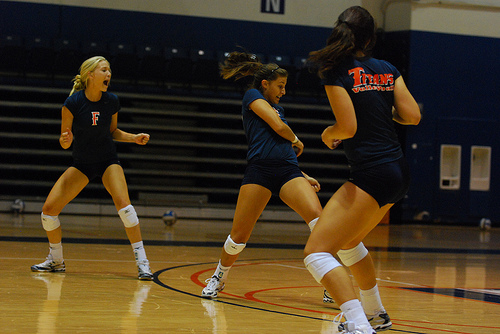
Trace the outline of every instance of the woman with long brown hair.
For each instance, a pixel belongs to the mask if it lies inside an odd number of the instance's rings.
[[[375,43],[375,23],[369,12],[361,7],[355,6],[349,8],[339,15],[338,20],[324,48],[310,53],[309,62],[315,65],[321,78],[335,118],[335,124],[326,128],[322,134],[322,140],[328,148],[334,149],[342,142],[350,167],[350,178],[334,194],[325,207],[305,247],[305,265],[317,281],[323,285],[340,307],[347,322],[340,326],[342,333],[369,334],[392,327],[392,323],[380,299],[372,258],[362,242],[365,237],[381,220],[395,203],[403,198],[409,187],[410,175],[395,128],[394,121],[402,124],[417,125],[421,117],[419,107],[408,90],[398,70],[388,62],[370,57],[371,50]],[[335,254],[349,267],[360,289],[361,301],[357,299],[350,277],[334,256]]]
[[[273,194],[279,195],[282,201],[301,216],[312,230],[321,212],[321,205],[316,193],[320,188],[318,181],[302,172],[299,168],[297,158],[303,151],[304,146],[289,126],[284,116],[284,109],[277,104],[286,92],[285,88],[288,75],[287,71],[275,64],[262,64],[255,55],[242,52],[232,52],[221,67],[221,74],[224,79],[252,76],[253,80],[251,87],[243,96],[242,119],[248,143],[247,159],[248,163],[239,193],[231,231],[224,244],[218,266],[211,278],[207,280],[207,285],[202,292],[202,298],[216,298],[218,293],[224,288],[229,270],[237,259],[239,254],[244,248],[258,219]]]

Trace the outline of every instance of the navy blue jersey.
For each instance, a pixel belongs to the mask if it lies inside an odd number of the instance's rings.
[[[291,142],[278,135],[270,126],[250,109],[249,104],[258,99],[265,99],[261,92],[256,89],[250,89],[244,95],[242,104],[242,114],[243,124],[248,143],[248,147],[247,160],[283,160],[298,166],[296,154],[292,147]],[[284,110],[281,106],[271,104],[271,106],[285,123],[288,124],[284,117]]]
[[[353,103],[357,121],[357,131],[353,138],[343,140],[344,148],[351,170],[359,170],[380,164],[397,160],[403,156],[402,150],[395,129],[392,112],[394,101],[394,85],[396,80],[400,75],[399,71],[391,64],[382,60],[367,57],[362,59],[348,58],[336,68],[326,73],[322,83],[326,85],[333,85],[345,88]]]
[[[120,105],[118,97],[112,93],[103,92],[101,99],[97,102],[92,102],[87,99],[83,90],[81,90],[68,97],[63,105],[72,113],[74,118],[72,127],[73,137],[73,158],[75,162],[86,163],[93,163],[111,159],[117,157],[116,147],[110,132],[110,128],[112,116],[120,110]]]

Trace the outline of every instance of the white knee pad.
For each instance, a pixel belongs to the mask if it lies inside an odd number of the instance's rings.
[[[320,217],[318,217],[314,219],[309,222],[308,225],[310,229],[311,233],[314,228],[319,218]]]
[[[135,226],[139,224],[139,220],[135,210],[133,206],[129,205],[119,210],[118,213],[123,223],[126,228],[130,228]]]
[[[353,248],[346,250],[341,250],[337,252],[337,254],[345,266],[349,267],[357,263],[367,256],[368,252],[368,251],[362,242],[361,241],[358,245]]]
[[[236,243],[232,240],[230,235],[228,235],[224,245],[224,249],[228,255],[234,255],[238,254],[245,248],[246,244],[244,243],[238,244]]]
[[[45,231],[50,231],[57,229],[60,225],[60,222],[58,216],[51,216],[43,214],[43,211],[41,214],[42,225]]]
[[[325,252],[319,252],[317,253],[313,253],[305,257],[304,262],[311,275],[315,278],[317,282],[321,284],[321,281],[326,274],[337,267],[341,267],[341,264],[334,258],[332,254]]]

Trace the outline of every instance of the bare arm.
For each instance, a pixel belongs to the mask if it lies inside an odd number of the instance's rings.
[[[357,130],[357,122],[353,104],[346,90],[342,87],[330,85],[326,85],[325,88],[330,104],[336,120],[335,124],[326,128],[322,135],[322,140],[329,148],[334,149],[339,145],[341,140],[351,138],[354,136]]]
[[[408,125],[417,125],[421,119],[421,115],[419,107],[415,100],[409,91],[402,77],[398,77],[400,78],[396,79],[394,91],[394,101],[393,120],[401,124]]]
[[[149,142],[150,135],[145,133],[134,134],[123,131],[117,128],[117,118],[118,113],[115,113],[112,118],[110,129],[112,136],[115,141],[124,142],[133,142],[140,145],[145,145]]]
[[[61,116],[61,134],[59,140],[60,144],[63,149],[67,149],[71,146],[73,139],[72,126],[73,120],[73,116],[71,112],[64,106],[62,107]]]
[[[297,156],[301,156],[299,155],[302,154],[304,146],[302,142],[298,139],[290,127],[285,123],[281,119],[278,114],[271,106],[266,100],[261,99],[257,99],[249,104],[250,109],[263,120],[279,135],[285,139],[291,141],[293,147],[298,147]]]

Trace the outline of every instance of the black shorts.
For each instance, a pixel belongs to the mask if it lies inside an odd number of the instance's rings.
[[[242,185],[249,184],[258,184],[270,190],[273,194],[278,195],[283,185],[294,178],[300,177],[304,177],[299,167],[282,160],[256,160],[256,161],[248,163],[242,183]]]
[[[401,159],[391,162],[378,165],[351,173],[348,181],[352,183],[372,196],[378,203],[380,207],[390,203],[395,203],[403,198],[409,189],[410,179],[410,174],[408,165],[405,159],[401,157]]]
[[[118,158],[113,158],[108,160],[100,162],[94,163],[85,163],[73,162],[73,166],[87,176],[90,181],[97,177],[102,177],[107,168],[111,165],[116,164],[120,165]]]

